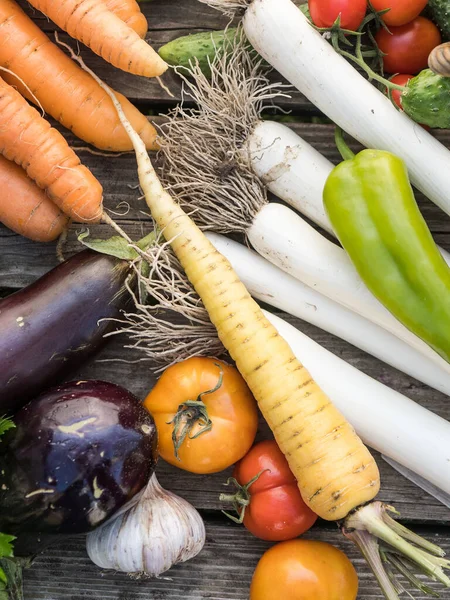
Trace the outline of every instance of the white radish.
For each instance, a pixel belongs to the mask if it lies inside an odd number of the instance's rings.
[[[225,0],[201,0],[219,7],[248,6],[243,19],[244,31],[255,50],[329,118],[366,147],[390,151],[405,160],[413,184],[444,211],[450,215],[450,189],[448,184],[450,168],[450,152],[426,130],[397,109],[388,98],[368,81],[313,28],[303,13],[289,0],[259,0],[236,2]]]
[[[230,261],[237,274],[253,297],[285,312],[302,319],[326,331],[343,339],[405,373],[450,396],[450,378],[447,372],[387,331],[314,290],[276,267],[248,248],[219,234],[207,233],[207,236],[218,250]]]
[[[335,236],[333,229],[323,207],[323,189],[327,179],[334,167],[332,163],[296,133],[283,124],[271,121],[260,121],[249,134],[246,145],[252,168],[255,173],[272,193],[309,218],[327,232]]]
[[[271,192],[310,219],[330,234],[335,235],[323,205],[323,190],[326,180],[334,167],[333,163],[324,157],[299,135],[283,124],[271,121],[260,121],[250,134],[246,144],[253,170]],[[439,248],[444,259],[450,266],[450,254],[445,249]]]
[[[315,342],[281,319],[265,311],[266,316],[289,344],[294,353],[303,363],[320,386],[354,427],[365,443],[424,478],[445,492],[450,494],[450,423],[390,388],[362,373]]]

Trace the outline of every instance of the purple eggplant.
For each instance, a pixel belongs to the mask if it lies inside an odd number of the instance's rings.
[[[0,301],[0,415],[13,413],[20,408],[29,400],[51,385],[57,384],[68,371],[76,367],[98,349],[104,339],[104,335],[114,327],[112,319],[119,317],[129,298],[124,283],[130,271],[129,263],[91,250],[85,250],[62,263],[30,286]]]
[[[133,498],[147,483],[155,467],[157,458],[157,436],[153,418],[138,399],[122,387],[101,381],[84,381],[65,384],[50,390],[28,404],[17,413],[14,419],[16,428],[7,433],[0,446],[0,531],[13,535],[31,534],[48,535],[70,535],[88,532],[99,526]]]

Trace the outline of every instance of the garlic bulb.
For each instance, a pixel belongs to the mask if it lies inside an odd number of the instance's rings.
[[[87,551],[91,560],[99,567],[144,576],[156,576],[170,569],[174,564],[187,561],[197,555],[204,546],[206,534],[204,524],[198,512],[186,501],[172,493],[163,489],[153,474],[140,500],[132,507],[87,536]]]

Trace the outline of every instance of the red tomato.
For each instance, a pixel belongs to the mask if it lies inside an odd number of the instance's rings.
[[[349,30],[356,31],[361,24],[365,16],[367,9],[367,0],[308,0],[309,9],[313,23],[318,27],[323,28],[331,28],[340,14],[340,28]]]
[[[409,73],[416,74],[427,67],[429,54],[433,49],[441,43],[441,36],[439,30],[430,20],[423,17],[418,17],[406,25],[398,27],[391,27],[389,32],[382,28],[378,31],[375,37],[377,43],[380,50],[387,55],[383,57],[384,67],[385,71],[389,73]]]
[[[297,483],[284,456],[274,440],[257,443],[242,460],[236,466],[233,475],[241,486],[245,486],[260,473],[259,478],[249,486],[250,503],[245,509],[243,524],[252,534],[261,539],[271,541],[283,541],[297,537],[312,527],[318,517],[305,504],[300,494]]]
[[[398,85],[405,86],[409,80],[413,78],[413,75],[405,74],[399,74],[390,78],[390,81]],[[399,108],[403,110],[401,100],[402,91],[398,90],[391,90],[390,95],[392,100]]]
[[[372,6],[377,12],[389,8],[390,10],[382,16],[383,21],[389,26],[399,26],[404,25],[416,18],[420,14],[427,4],[428,0],[371,0]]]

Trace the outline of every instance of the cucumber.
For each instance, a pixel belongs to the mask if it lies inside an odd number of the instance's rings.
[[[195,64],[196,58],[203,74],[208,77],[211,75],[210,64],[217,55],[221,55],[228,45],[232,46],[237,34],[237,28],[228,28],[227,30],[203,32],[177,38],[161,47],[158,52],[161,58],[171,66],[181,67],[188,69],[191,64]],[[308,4],[300,4],[296,0],[295,4],[299,5],[300,10],[310,19]],[[258,55],[254,51],[255,57]],[[241,32],[237,35],[243,35]],[[250,42],[249,49],[251,49]]]
[[[434,21],[441,31],[443,36],[443,41],[447,41],[450,40],[450,0],[429,0],[427,8],[428,12],[428,16]]]
[[[409,81],[401,97],[402,105],[405,112],[416,122],[430,126],[432,128],[450,128],[450,78],[441,76],[434,73],[428,68]]]
[[[215,56],[222,53],[227,44],[232,43],[235,38],[237,32],[237,28],[230,28],[224,31],[203,32],[181,37],[174,40],[161,47],[158,52],[162,59],[172,66],[176,66],[185,68],[189,68],[190,64],[195,64],[195,59],[197,59],[201,70],[208,78],[211,74],[210,63],[214,60]]]

